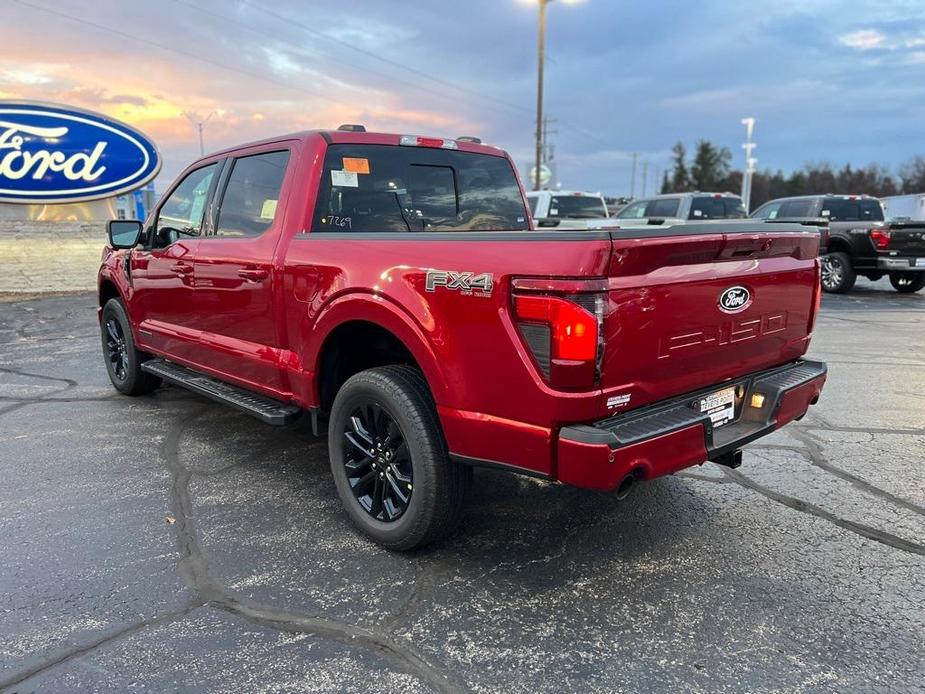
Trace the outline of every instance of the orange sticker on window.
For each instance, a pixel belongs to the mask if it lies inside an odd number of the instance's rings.
[[[370,172],[368,159],[364,158],[353,158],[343,157],[343,170],[359,174],[369,174]]]

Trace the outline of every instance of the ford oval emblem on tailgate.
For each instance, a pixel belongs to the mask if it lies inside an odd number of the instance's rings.
[[[737,313],[747,308],[751,303],[751,295],[748,289],[743,286],[739,285],[730,287],[723,291],[719,298],[719,305],[722,310],[728,313]]]

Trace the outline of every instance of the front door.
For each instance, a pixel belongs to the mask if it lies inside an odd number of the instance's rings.
[[[183,360],[194,361],[199,329],[193,303],[194,261],[207,205],[218,170],[218,164],[214,163],[191,171],[173,188],[159,208],[147,230],[147,239],[145,245],[132,251],[130,269],[133,287],[132,313],[138,320],[137,330],[140,346]]]
[[[278,145],[267,150],[249,152],[228,162],[216,199],[214,230],[200,240],[195,260],[195,309],[199,319],[202,364],[226,378],[274,395],[284,396],[288,389],[281,364],[281,321],[276,319],[273,297],[278,279],[274,269],[274,258],[282,224],[285,176],[291,153]]]

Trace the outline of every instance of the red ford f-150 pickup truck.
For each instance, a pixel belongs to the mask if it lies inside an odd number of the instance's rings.
[[[183,172],[145,222],[112,221],[98,279],[102,345],[109,375],[116,389],[130,396],[149,392],[167,380],[280,425],[307,411],[317,432],[327,430],[333,479],[347,512],[359,529],[386,546],[405,550],[431,542],[453,526],[475,465],[487,465],[625,496],[635,481],[659,477],[708,460],[736,467],[743,445],[803,415],[819,397],[826,375],[825,364],[804,360],[821,298],[816,230],[751,220],[596,231],[533,230],[522,188],[508,154],[472,138],[447,139],[367,133],[359,125],[269,139],[204,157]]]

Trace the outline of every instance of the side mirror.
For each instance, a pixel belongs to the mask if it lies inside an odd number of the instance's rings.
[[[115,249],[130,249],[135,247],[138,243],[140,239],[143,227],[142,222],[135,220],[110,220],[107,225],[107,229],[110,246]]]

